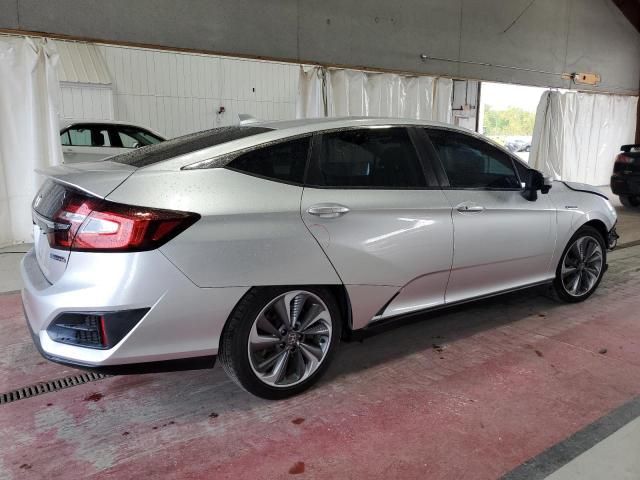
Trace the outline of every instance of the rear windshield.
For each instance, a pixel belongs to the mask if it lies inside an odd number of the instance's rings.
[[[109,161],[129,165],[138,168],[147,166],[185,154],[246,137],[270,131],[268,128],[251,126],[229,126],[190,134],[153,145],[142,147],[127,153],[108,158]]]

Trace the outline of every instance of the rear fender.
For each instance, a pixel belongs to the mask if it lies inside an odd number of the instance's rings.
[[[298,285],[338,285],[342,283],[335,270],[314,238],[308,231],[300,217],[301,186],[280,183],[259,178],[222,168],[196,170],[164,171],[141,169],[129,178],[107,198],[112,201],[150,207],[195,212],[201,215],[201,219],[159,250],[199,287]]]

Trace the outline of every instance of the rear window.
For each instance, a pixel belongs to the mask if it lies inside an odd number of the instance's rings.
[[[55,182],[49,179],[43,185],[34,199],[32,206],[36,213],[47,219],[52,219],[55,213],[64,205],[66,196],[70,189],[61,184]]]
[[[138,168],[147,166],[185,154],[239,139],[270,131],[268,128],[251,126],[233,126],[218,128],[191,134],[173,139],[157,144],[135,149],[134,151],[108,158],[109,161],[128,165]]]
[[[228,168],[271,180],[302,185],[308,154],[310,137],[305,137],[253,150],[234,159],[227,167]]]

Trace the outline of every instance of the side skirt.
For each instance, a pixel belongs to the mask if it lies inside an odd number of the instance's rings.
[[[363,328],[354,332],[362,332],[380,328],[396,322],[403,319],[423,314],[452,308],[469,303],[506,294],[514,292],[551,284],[555,277],[546,280],[504,290],[474,297],[454,302],[447,303],[433,307],[412,311],[405,314],[386,317],[378,315],[372,319],[370,323]]]

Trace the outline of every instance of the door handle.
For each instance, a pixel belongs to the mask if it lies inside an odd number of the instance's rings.
[[[484,207],[480,205],[472,203],[463,203],[461,204],[460,204],[456,207],[457,211],[458,211],[462,213],[478,213],[484,211]]]
[[[314,205],[308,208],[307,212],[311,215],[317,216],[321,218],[336,218],[341,216],[349,212],[350,210],[349,208],[343,205],[335,204],[317,204],[319,205]]]

